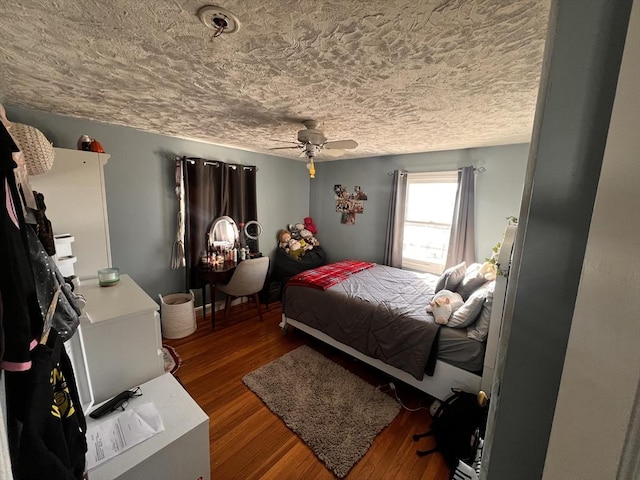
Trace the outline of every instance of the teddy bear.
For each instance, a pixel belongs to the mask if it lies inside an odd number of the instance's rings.
[[[317,233],[317,229],[315,226],[311,217],[305,217],[303,220],[305,229],[311,232],[312,235],[315,235]]]
[[[287,250],[289,247],[289,242],[292,238],[290,232],[287,230],[282,229],[278,233],[278,247]]]
[[[296,223],[294,226],[294,228],[297,233],[298,238],[301,238],[301,234],[304,229],[305,231],[305,227],[303,223]]]
[[[447,290],[440,290],[433,298],[426,307],[427,311],[433,313],[433,315],[437,324],[445,325],[448,323],[449,319],[454,312],[464,304],[464,302],[460,294]]]

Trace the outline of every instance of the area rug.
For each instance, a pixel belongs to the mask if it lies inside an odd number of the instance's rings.
[[[303,346],[250,373],[243,378],[245,385],[258,395],[271,411],[278,415],[291,430],[297,434],[338,478],[343,478],[349,471],[367,452],[377,434],[395,418],[400,408],[392,398],[309,347]]]
[[[162,347],[163,356],[164,364],[164,369],[165,373],[169,373],[174,374],[178,369],[182,363],[181,358],[175,349],[169,345],[163,344]]]

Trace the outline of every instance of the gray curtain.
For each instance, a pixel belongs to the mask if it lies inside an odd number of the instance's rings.
[[[388,215],[385,245],[385,250],[383,262],[386,265],[399,268],[403,267],[402,266],[403,234],[405,215],[406,194],[407,186],[407,175],[405,171],[395,170],[393,177],[393,184]]]
[[[475,171],[474,167],[464,167],[458,171],[458,187],[456,195],[456,200],[446,264],[445,268],[458,264],[464,261],[469,265],[475,261],[475,220],[474,216],[475,200]]]

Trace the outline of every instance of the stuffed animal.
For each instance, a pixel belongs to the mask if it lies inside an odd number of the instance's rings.
[[[289,241],[288,246],[286,250],[289,255],[295,259],[300,260],[304,255],[306,251],[301,243],[302,242],[292,237]]]
[[[304,251],[310,250],[313,249],[313,245],[305,240],[304,238],[301,238],[299,241]]]
[[[317,229],[315,226],[311,217],[305,217],[303,221],[304,221],[304,227],[314,235],[317,233]]]
[[[288,224],[287,228],[293,238],[297,239],[300,238],[300,230],[302,230],[303,226],[304,225],[297,223],[299,224]],[[302,227],[298,226],[302,225]]]
[[[279,248],[282,248],[286,250],[288,247],[289,242],[292,238],[290,232],[286,230],[283,229],[278,232],[278,244]]]
[[[454,312],[464,304],[464,302],[460,294],[447,290],[441,290],[435,295],[426,308],[428,312],[432,312],[435,318],[435,322],[438,324],[445,325],[448,323],[449,319]]]
[[[310,236],[306,238],[305,237],[306,242],[314,247],[316,247],[320,245],[320,244],[319,240],[315,237],[314,236]]]
[[[301,238],[305,238],[309,237],[313,235],[308,229],[304,228],[298,231]]]
[[[305,240],[307,244],[308,244],[312,247],[308,249],[310,249],[315,246],[319,246],[320,244],[318,240],[314,237],[311,231],[305,228],[300,231],[300,234],[301,238]]]
[[[302,248],[300,241],[294,238],[290,238],[288,242],[288,247],[290,251],[292,251],[297,250]]]
[[[497,267],[496,263],[490,261],[486,261],[482,266],[479,271],[480,274],[483,274],[485,279],[489,281],[495,280],[497,275]]]

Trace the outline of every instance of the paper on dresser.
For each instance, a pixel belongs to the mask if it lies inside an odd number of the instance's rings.
[[[88,427],[86,436],[88,447],[86,458],[87,469],[90,469],[164,430],[164,426],[158,410],[152,402],[138,405],[130,406],[124,411],[111,415],[103,422],[92,424]]]

